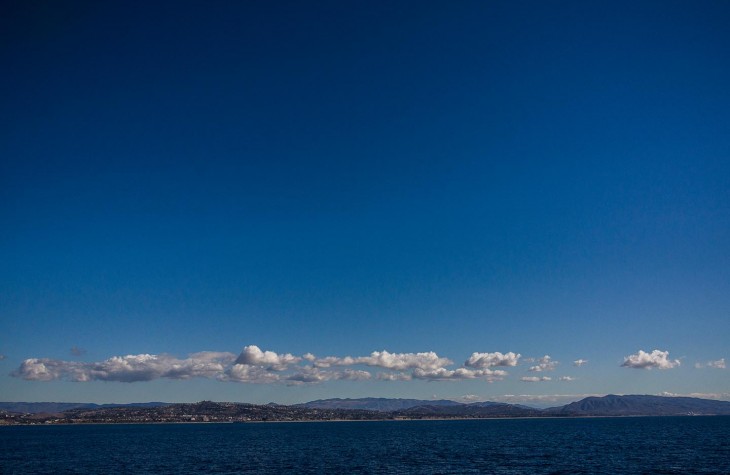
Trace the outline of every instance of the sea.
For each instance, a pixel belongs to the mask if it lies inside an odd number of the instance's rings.
[[[730,474],[730,416],[703,416],[699,417],[663,417],[412,421],[154,424],[16,426],[0,427],[0,471],[4,474],[187,474],[200,473],[233,474],[247,473],[258,474],[351,474],[355,473],[392,474],[653,474]]]

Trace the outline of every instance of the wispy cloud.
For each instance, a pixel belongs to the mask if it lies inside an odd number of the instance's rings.
[[[568,382],[576,380],[576,378],[569,376],[562,376],[558,378],[558,381]]]
[[[706,399],[723,400],[730,401],[730,393],[727,392],[723,393],[701,393],[697,392],[689,393],[680,393],[668,392],[664,392],[657,394],[661,396],[674,397],[692,397]]]
[[[588,360],[582,359],[578,359],[573,361],[573,365],[577,367],[580,367],[586,365],[588,362]]]
[[[471,369],[462,367],[454,370],[450,370],[445,368],[439,368],[431,370],[426,370],[418,368],[413,371],[412,378],[433,381],[474,379],[481,378],[485,379],[490,382],[502,379],[507,373],[501,370],[480,369],[480,370]]]
[[[85,353],[86,355],[86,350],[82,348],[76,346],[72,346],[74,347],[70,348],[69,353],[73,356],[79,357],[84,355]]]
[[[550,381],[553,379],[551,377],[543,376],[544,377],[530,376],[520,377],[520,381],[527,382],[545,382]]]
[[[704,367],[716,369],[726,369],[726,363],[724,358],[720,358],[722,359],[711,361],[709,361],[705,363],[696,363],[695,366],[697,368],[704,368]]]
[[[472,394],[468,394],[460,397],[457,399],[463,402],[474,402],[479,401],[482,399],[477,395]]]
[[[384,381],[409,381],[413,379],[411,375],[407,373],[401,372],[377,372],[376,379]]]
[[[530,367],[527,371],[535,372],[552,371],[556,368],[559,363],[558,361],[553,361],[549,355],[546,355],[536,360],[538,364]]]
[[[638,353],[630,355],[625,357],[622,367],[641,369],[648,369],[650,370],[655,368],[664,370],[673,368],[678,366],[681,364],[679,360],[668,360],[669,351],[663,351],[656,349],[649,353],[639,350]]]
[[[343,380],[358,381],[371,379],[372,375],[368,371],[360,370],[346,369],[342,371],[334,371],[324,370],[314,367],[306,367],[299,370],[299,371],[286,377],[286,382],[290,384],[313,383],[319,383],[331,380]]]

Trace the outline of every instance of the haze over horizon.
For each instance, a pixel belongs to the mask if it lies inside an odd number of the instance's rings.
[[[0,401],[119,402],[212,400],[287,404],[327,398],[385,397],[499,401],[547,406],[602,394],[675,394],[729,400],[730,268],[730,3],[709,1],[689,2],[242,2],[9,2],[0,7],[1,110],[0,168]]]

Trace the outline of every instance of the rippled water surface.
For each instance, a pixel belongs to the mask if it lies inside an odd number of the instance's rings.
[[[109,425],[0,427],[0,473],[244,473],[410,473],[583,474],[730,474],[730,417],[643,417],[639,418],[545,419],[448,421],[336,422],[297,423]]]

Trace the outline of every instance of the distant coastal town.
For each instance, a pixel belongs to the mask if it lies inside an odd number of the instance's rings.
[[[730,402],[695,398],[640,395],[591,397],[559,407],[540,409],[519,405],[495,402],[460,403],[448,400],[429,401],[425,400],[375,398],[347,399],[328,399],[293,405],[268,404],[260,405],[242,403],[202,401],[195,403],[150,403],[119,405],[108,405],[60,403],[0,403],[0,425],[95,424],[135,423],[234,423],[259,422],[350,421],[447,419],[466,419],[556,417],[680,416],[707,415],[730,415]]]

